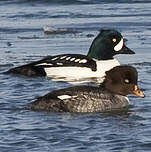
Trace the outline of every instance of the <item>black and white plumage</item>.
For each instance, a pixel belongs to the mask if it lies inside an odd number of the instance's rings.
[[[77,67],[81,68],[85,68],[89,70],[89,71],[93,71],[96,72],[97,67],[96,63],[93,59],[89,58],[84,55],[78,54],[61,54],[63,55],[49,56],[41,60],[34,62],[21,66],[14,68],[9,70],[10,73],[19,73],[28,76],[47,76],[51,75],[56,76],[57,74],[61,77],[61,73],[63,73],[64,77],[69,77],[67,76],[72,74],[69,72],[75,73],[74,75],[74,77],[77,73],[77,79],[80,74],[78,74],[81,71],[78,71]],[[72,71],[69,71],[69,70],[72,66]],[[76,71],[74,71],[74,69],[76,66]],[[85,72],[87,70],[81,69]],[[57,69],[60,68],[60,70]],[[60,74],[58,74],[59,72]]]
[[[10,69],[7,73],[22,74],[20,75],[31,76],[47,76],[53,78],[69,78],[74,79],[93,78],[104,77],[105,75],[105,71],[107,71],[120,64],[117,60],[113,58],[114,55],[119,54],[134,54],[134,52],[124,45],[124,40],[121,34],[115,30],[102,30],[94,40],[91,45],[89,51],[87,55],[75,54],[65,54],[45,57],[44,59],[30,63],[25,65]]]
[[[141,97],[145,97],[142,91],[140,91],[137,85],[137,73],[136,69],[130,66],[117,66],[110,70],[111,71],[106,72],[106,76],[104,81],[102,85],[100,87],[88,86],[77,86],[58,90],[54,91],[51,92],[42,97],[40,97],[29,106],[33,110],[38,110],[54,112],[101,112],[112,111],[124,108],[129,106],[129,101],[127,97],[125,97],[129,94],[134,94]]]
[[[93,71],[96,71],[96,63],[93,59],[89,58],[84,55],[78,54],[61,54],[63,55],[50,56],[42,60],[37,64],[35,66],[43,67],[44,68],[59,67],[70,67],[68,66],[75,67],[85,67],[89,68]]]

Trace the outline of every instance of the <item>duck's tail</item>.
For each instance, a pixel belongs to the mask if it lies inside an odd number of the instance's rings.
[[[3,73],[4,74],[13,74],[22,75],[30,77],[45,76],[46,76],[46,74],[43,68],[38,66],[35,66],[31,64],[27,64],[25,65],[13,68]]]

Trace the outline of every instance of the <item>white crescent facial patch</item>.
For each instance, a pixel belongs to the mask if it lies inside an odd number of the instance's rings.
[[[115,51],[119,51],[123,48],[124,42],[123,37],[120,41],[114,48]]]

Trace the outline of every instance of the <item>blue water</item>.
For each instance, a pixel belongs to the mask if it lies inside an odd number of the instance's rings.
[[[120,55],[115,57],[123,64],[129,64],[136,67],[139,73],[139,85],[146,95],[144,99],[133,96],[129,96],[131,103],[131,107],[127,112],[119,113],[104,113],[81,114],[36,112],[25,109],[26,106],[33,101],[36,97],[41,96],[53,90],[62,88],[72,85],[64,82],[56,82],[46,78],[28,78],[23,76],[5,75],[0,73],[0,152],[91,152],[142,152],[151,151],[151,69],[151,2],[147,0],[146,1],[140,0],[92,0],[30,0],[0,0],[0,72],[2,72],[19,65],[40,59],[44,56],[65,53],[75,53],[86,54],[95,35],[97,35],[100,28],[114,28],[120,31],[124,37],[128,39],[127,45],[137,53],[134,55]],[[65,34],[55,34],[45,35],[43,29],[46,26],[52,26],[58,28],[63,28],[71,30],[78,31],[77,33],[73,32]]]

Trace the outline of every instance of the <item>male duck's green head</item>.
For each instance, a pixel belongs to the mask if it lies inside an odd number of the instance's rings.
[[[107,29],[109,30],[101,30],[101,31],[93,41],[91,45],[87,56],[91,58],[93,58],[99,60],[104,60],[113,59],[113,56],[117,54],[135,54],[134,52],[127,47],[125,46],[123,37],[122,36],[118,31],[111,29]]]

